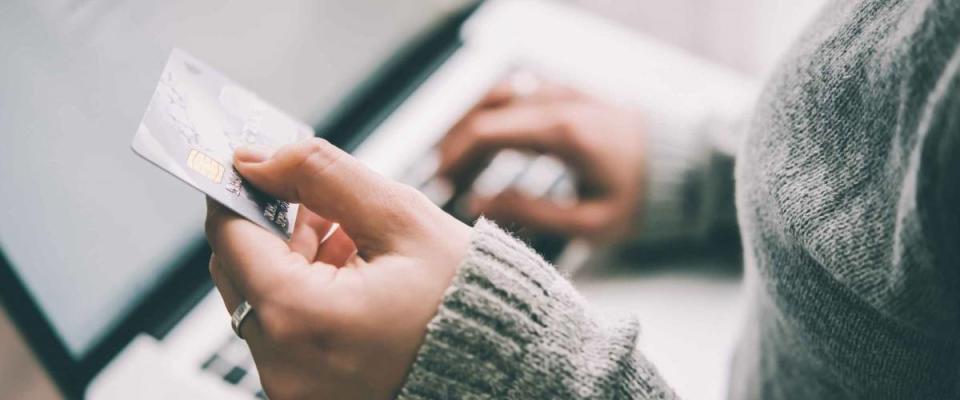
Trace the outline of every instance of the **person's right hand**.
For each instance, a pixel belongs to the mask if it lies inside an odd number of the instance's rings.
[[[441,160],[438,174],[446,177],[461,189],[467,186],[497,152],[508,148],[557,156],[574,171],[578,186],[578,199],[574,205],[563,205],[548,200],[527,197],[511,189],[492,198],[476,198],[471,200],[471,210],[503,223],[517,223],[534,231],[584,237],[596,242],[615,241],[631,230],[643,190],[644,167],[643,122],[637,112],[608,104],[568,88],[545,83],[528,96],[518,97],[509,81],[497,86],[449,132],[439,145]]]
[[[238,148],[234,166],[254,186],[278,198],[302,204],[291,239],[286,241],[212,201],[208,202],[207,237],[214,253],[210,263],[211,275],[230,313],[245,299],[254,309],[239,328],[251,349],[263,386],[271,399],[395,399],[424,339],[427,328],[470,245],[471,228],[448,215],[413,188],[388,180],[365,167],[362,163],[322,139],[310,139],[280,148],[274,155]],[[342,228],[324,240],[333,221]]]

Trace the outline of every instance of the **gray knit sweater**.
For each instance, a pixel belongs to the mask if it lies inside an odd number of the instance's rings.
[[[831,398],[898,399],[960,398],[960,47],[960,1],[834,1],[805,33],[767,85],[751,117],[736,158],[736,202],[747,267],[757,275],[749,320],[736,355],[730,397],[734,399]],[[472,246],[444,298],[400,395],[405,399],[510,398],[674,398],[674,394],[636,347],[637,323],[602,326],[585,310],[584,301],[564,278],[526,246],[483,219],[476,224]],[[687,212],[671,220],[722,220],[708,207],[659,208],[654,202],[646,212]],[[705,171],[689,183],[701,190],[681,191],[654,183],[651,190],[678,191],[709,199],[726,189],[703,185]],[[723,170],[723,156],[691,149],[688,154],[706,154],[689,165],[691,169]],[[711,141],[685,141],[700,146]]]

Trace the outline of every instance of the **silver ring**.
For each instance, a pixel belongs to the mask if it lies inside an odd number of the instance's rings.
[[[240,329],[244,321],[253,310],[252,306],[245,300],[236,307],[231,316],[231,326],[236,335],[240,338],[243,339]]]

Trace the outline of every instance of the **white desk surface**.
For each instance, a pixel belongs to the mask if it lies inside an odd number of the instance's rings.
[[[638,260],[600,261],[600,265],[586,265],[574,275],[574,284],[588,300],[592,308],[603,318],[615,318],[633,314],[639,319],[641,327],[639,342],[640,348],[682,398],[713,400],[726,398],[730,359],[742,319],[741,269],[738,260],[730,256],[704,254],[684,258],[669,257],[658,260]]]

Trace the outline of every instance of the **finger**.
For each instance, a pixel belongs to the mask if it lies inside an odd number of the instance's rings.
[[[514,223],[539,231],[570,236],[588,236],[601,230],[607,220],[608,207],[602,202],[581,202],[571,206],[561,204],[545,199],[537,199],[529,197],[512,190],[508,190],[492,198],[486,199],[475,199],[470,206],[474,211],[496,221]]]
[[[318,215],[341,224],[349,237],[354,239],[362,251],[381,252],[389,249],[392,241],[409,228],[406,220],[400,217],[411,215],[410,208],[428,200],[413,196],[414,191],[377,174],[346,153],[322,139],[314,138],[283,147],[271,156],[257,153],[248,149],[241,149],[236,152],[235,165],[242,175],[260,189],[288,201],[299,202]]]
[[[463,123],[470,120],[472,115],[485,109],[496,108],[507,104],[518,96],[511,79],[504,79],[495,85],[456,123],[445,136],[444,138],[456,135],[464,130],[459,129]]]
[[[567,136],[563,134],[565,120],[560,109],[554,106],[523,104],[492,110],[481,111],[473,114],[457,128],[458,132],[452,133],[441,142],[439,146],[441,160],[437,173],[462,185],[469,182],[474,176],[497,151],[507,148],[512,148],[544,153],[552,153],[563,159],[568,159],[573,152]]]
[[[512,83],[509,79],[505,79],[494,85],[474,107],[474,109],[481,109],[501,106],[514,98],[516,94]]]
[[[317,215],[305,207],[300,207],[294,229],[288,244],[291,250],[303,255],[309,262],[317,261],[316,255],[325,236],[327,236],[334,224],[334,223]]]
[[[508,104],[514,101],[523,101],[537,103],[563,102],[585,97],[582,93],[572,88],[547,81],[542,81],[528,73],[516,73],[499,82],[490,89],[481,100],[468,111],[450,130],[446,136],[455,135],[463,130],[458,129],[462,123],[469,120],[470,115],[484,109],[497,108]]]
[[[209,270],[214,284],[220,294],[228,313],[232,313],[242,300],[234,286],[225,275],[217,260],[216,255],[211,255],[209,263]]]
[[[230,280],[224,272],[215,255],[212,255],[210,262],[210,273],[216,287],[224,302],[228,315],[232,315],[242,300],[235,285]],[[259,342],[262,336],[259,322],[256,317],[256,310],[253,310],[245,319],[240,326],[240,333],[243,338],[248,341],[252,346],[254,342]]]
[[[357,252],[357,247],[342,229],[335,227],[327,239],[321,244],[315,256],[317,261],[327,264],[339,267],[344,266]]]
[[[208,198],[207,203],[206,235],[221,268],[238,290],[238,294],[255,306],[271,294],[273,288],[287,286],[289,282],[295,281],[297,272],[294,266],[306,264],[306,260],[301,256],[291,251],[286,242],[264,229],[241,217]]]
[[[514,92],[514,101],[518,101],[543,104],[568,102],[578,100],[587,96],[579,91],[570,87],[561,85],[547,81],[535,81],[535,83],[524,83],[521,77],[520,80],[514,79],[511,86]]]
[[[527,71],[519,71],[512,74],[492,87],[477,105],[475,109],[489,108],[502,106],[512,101],[538,102],[542,103],[568,101],[583,97],[583,93],[568,86],[558,84],[548,80],[544,80],[534,74]]]
[[[315,214],[304,206],[299,212],[297,218],[297,225],[289,243],[292,250],[302,255],[311,263],[316,262],[332,265],[336,267],[341,267],[345,265],[347,260],[356,253],[357,249],[354,243],[338,225]]]
[[[462,131],[461,127],[463,123],[470,120],[471,115],[488,108],[496,108],[507,104],[516,97],[516,93],[510,79],[506,79],[499,82],[495,85],[485,94],[483,98],[467,111],[461,119],[454,124],[445,136],[445,138],[455,135]]]

